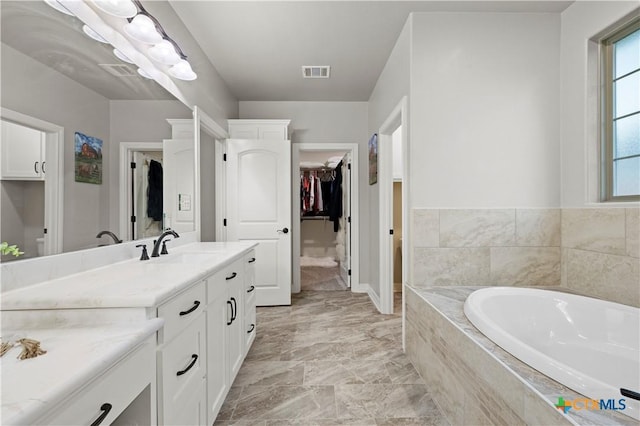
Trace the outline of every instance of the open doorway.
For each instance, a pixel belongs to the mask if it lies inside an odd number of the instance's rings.
[[[395,309],[403,306],[401,289],[407,280],[409,222],[408,217],[408,165],[407,122],[407,101],[406,96],[394,109],[379,129],[378,170],[380,220],[379,224],[380,258],[379,272],[380,282],[380,312],[391,315]]]
[[[292,153],[293,211],[293,279],[292,292],[298,292],[302,290],[344,290],[359,291],[358,203],[358,194],[357,185],[352,184],[357,174],[357,144],[294,144]]]

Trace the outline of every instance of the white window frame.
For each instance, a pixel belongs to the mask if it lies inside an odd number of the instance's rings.
[[[601,172],[601,199],[605,202],[615,202],[640,201],[640,194],[619,196],[614,195],[614,186],[613,171],[614,155],[613,151],[614,139],[614,121],[613,112],[614,92],[613,87],[614,79],[613,75],[614,67],[614,44],[620,40],[636,31],[640,30],[640,20],[634,20],[612,34],[602,41],[602,85],[603,91],[602,96],[601,115],[602,119],[601,154],[603,158]],[[633,72],[640,72],[637,70]]]

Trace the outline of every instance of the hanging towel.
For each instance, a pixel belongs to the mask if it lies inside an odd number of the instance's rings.
[[[163,219],[163,171],[162,164],[154,160],[151,160],[149,165],[148,178],[147,201],[147,216],[155,221],[159,221]]]

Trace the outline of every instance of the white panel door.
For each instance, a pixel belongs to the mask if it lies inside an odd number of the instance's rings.
[[[195,227],[195,216],[193,207],[195,182],[194,177],[194,139],[176,140],[163,140],[163,195],[164,227],[173,229],[179,233],[193,231]]]
[[[227,159],[226,163],[227,175],[227,241],[253,240],[260,243],[255,250],[256,301],[258,306],[281,305],[290,305],[291,301],[292,254],[291,236],[291,143],[286,140],[246,140],[228,139],[227,144]]]

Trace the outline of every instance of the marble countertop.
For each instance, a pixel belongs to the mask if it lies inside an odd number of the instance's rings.
[[[172,250],[168,254],[142,262],[137,258],[13,290],[2,293],[1,310],[66,309],[155,307],[177,294],[196,281],[239,258],[248,250],[256,246],[256,242],[219,242],[203,243],[199,242],[184,245]]]
[[[110,325],[91,327],[77,327],[12,331],[3,329],[2,334],[3,341],[14,340],[25,337],[41,341],[41,348],[48,352],[38,357],[24,360],[16,359],[22,350],[20,345],[9,350],[0,360],[1,406],[2,424],[32,424],[49,411],[56,407],[68,396],[101,374],[163,326],[164,320],[159,318],[125,325]]]

